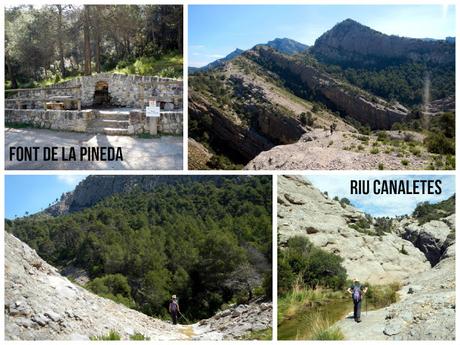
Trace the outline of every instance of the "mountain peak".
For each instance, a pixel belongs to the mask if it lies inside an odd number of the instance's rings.
[[[301,43],[292,39],[286,38],[275,38],[275,39],[268,42],[265,45],[275,49],[283,53],[290,55],[294,55],[294,54],[302,52],[308,49],[308,46]]]
[[[351,64],[362,67],[362,63],[371,63],[383,65],[396,61],[400,63],[407,60],[440,63],[449,63],[453,62],[455,57],[453,44],[450,48],[444,41],[428,41],[420,39],[384,34],[349,18],[337,24],[318,38],[311,50],[312,54],[322,62],[338,64],[342,63]],[[359,57],[366,57],[364,60]]]

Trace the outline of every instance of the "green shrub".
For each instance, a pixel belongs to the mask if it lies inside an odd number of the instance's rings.
[[[384,131],[380,131],[379,133],[378,131],[377,140],[380,141],[386,141],[388,138],[388,134]]]
[[[400,248],[399,252],[404,255],[408,255],[408,253],[406,249],[405,248],[404,243],[401,247],[401,250]]]
[[[90,340],[97,340],[110,341],[121,340],[121,338],[120,334],[113,330],[111,330],[108,335],[96,336],[90,337]]]
[[[384,164],[383,163],[379,163],[378,166],[378,170],[384,170]]]
[[[397,292],[401,287],[399,283],[393,283],[385,285],[376,285],[364,284],[369,287],[365,297],[368,303],[372,304],[376,308],[382,308],[394,303],[398,301],[398,296]]]
[[[110,299],[118,303],[123,304],[128,307],[134,307],[134,302],[131,297],[131,288],[126,277],[121,274],[109,274],[102,277],[97,278],[87,283],[85,287],[89,290],[97,294],[102,297]]]
[[[316,119],[313,116],[311,112],[306,112],[308,113],[302,112],[300,115],[300,120],[302,124],[302,125],[306,126],[304,125],[310,126],[310,127],[314,125]]]
[[[344,208],[348,205],[351,205],[351,201],[347,198],[343,197],[345,198],[341,198],[340,201],[341,206]]]
[[[455,195],[446,200],[444,200],[438,203],[432,204],[428,202],[424,202],[417,204],[417,205],[412,215],[418,219],[419,224],[423,224],[432,220],[438,220],[442,218],[455,212]]]
[[[343,334],[339,328],[335,327],[331,327],[331,328],[324,329],[314,333],[312,339],[313,340],[327,340],[331,341],[336,340],[344,340],[345,338]]]
[[[150,340],[150,338],[143,335],[144,334],[139,333],[135,333],[135,334],[129,336],[130,340],[138,341],[149,340]]]
[[[343,259],[337,255],[329,253],[321,249],[314,247],[312,243],[305,237],[296,236],[289,239],[286,245],[285,249],[279,251],[279,258],[278,279],[280,292],[285,292],[289,290],[295,281],[296,277],[300,277],[302,283],[309,287],[313,288],[320,286],[336,289],[341,289],[344,285],[346,281],[346,271],[341,264]]]
[[[370,151],[371,154],[378,154],[379,153],[379,149],[377,148],[372,148]]]
[[[317,113],[321,110],[320,109],[319,105],[315,103],[312,108],[311,110],[313,113]]]
[[[408,166],[409,165],[409,161],[405,159],[403,159],[402,161],[401,159],[401,164],[405,166]]]
[[[430,133],[428,137],[424,139],[424,144],[425,144],[429,152],[433,153],[442,154],[446,154],[455,155],[455,140],[447,137],[443,134],[439,132],[433,132],[435,133]]]

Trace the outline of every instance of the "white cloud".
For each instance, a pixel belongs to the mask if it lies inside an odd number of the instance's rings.
[[[352,204],[362,210],[375,216],[392,216],[408,214],[412,213],[418,203],[426,201],[433,203],[439,202],[446,199],[455,193],[455,182],[453,176],[445,175],[433,175],[429,176],[413,175],[371,175],[365,176],[337,176],[323,175],[305,176],[305,178],[311,181],[313,185],[322,191],[327,191],[330,198],[337,197],[341,198],[345,197],[351,200]],[[371,180],[378,179],[391,179],[395,180],[408,179],[438,179],[442,180],[442,193],[439,195],[420,194],[416,195],[380,195],[368,194],[352,195],[350,192],[350,179],[367,179]]]
[[[57,180],[62,183],[65,184],[70,187],[74,187],[82,180],[87,176],[85,175],[57,175]]]

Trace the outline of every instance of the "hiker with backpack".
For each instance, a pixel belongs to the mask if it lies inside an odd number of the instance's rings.
[[[354,278],[352,286],[346,290],[352,295],[352,297],[354,305],[354,319],[357,323],[361,322],[361,304],[363,297],[366,293],[368,289],[367,287],[361,284],[357,278]]]
[[[169,305],[169,313],[171,314],[172,320],[174,325],[176,325],[178,320],[178,315],[180,314],[180,310],[176,295],[174,295],[173,294],[172,299]]]

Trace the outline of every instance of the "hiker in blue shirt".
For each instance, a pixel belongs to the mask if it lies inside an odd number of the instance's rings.
[[[169,305],[169,311],[171,315],[174,326],[175,325],[177,324],[178,316],[178,315],[180,312],[179,304],[178,304],[176,295],[174,295],[173,294],[172,299]]]
[[[367,287],[361,284],[357,278],[355,278],[354,280],[353,278],[353,283],[350,288],[346,289],[352,296],[353,301],[354,305],[354,320],[357,322],[361,322],[361,304],[363,296],[367,291],[368,289]]]

